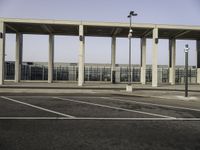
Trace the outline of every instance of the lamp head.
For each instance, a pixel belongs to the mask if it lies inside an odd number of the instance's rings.
[[[129,17],[134,16],[138,16],[137,15],[134,11],[130,11],[128,18]]]
[[[189,50],[190,49],[188,44],[186,44],[184,50],[186,54]]]
[[[130,11],[130,15],[134,15],[134,11]]]

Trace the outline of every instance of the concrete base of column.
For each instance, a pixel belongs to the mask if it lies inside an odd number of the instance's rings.
[[[52,80],[48,80],[48,83],[53,83],[53,81]]]
[[[113,70],[111,72],[111,83],[114,84],[116,83],[116,72],[117,71]]]
[[[200,68],[197,68],[197,84],[200,84]]]
[[[156,69],[152,69],[152,87],[158,87],[158,77],[157,66]]]
[[[20,68],[16,69],[16,68],[14,69],[18,71],[14,72],[18,75],[15,75],[15,83],[19,83],[21,79],[21,65],[17,66]]]
[[[83,82],[79,81],[78,82],[78,86],[83,86]]]
[[[84,82],[84,67],[83,63],[85,62],[79,61],[79,68],[78,72],[79,70],[78,77],[78,86],[83,86]],[[81,59],[83,58],[78,58]],[[80,57],[80,56],[79,55],[79,57]]]
[[[158,87],[158,84],[154,83],[153,82],[152,87]]]
[[[141,75],[140,75],[141,77],[140,82],[141,80],[141,84],[146,84],[146,68],[142,67],[141,68]]]
[[[128,92],[132,92],[133,91],[132,86],[133,85],[126,85],[126,91]]]
[[[169,68],[169,82],[171,85],[172,81],[172,68]]]
[[[169,82],[171,85],[175,85],[175,70],[172,69],[174,68],[169,68]]]

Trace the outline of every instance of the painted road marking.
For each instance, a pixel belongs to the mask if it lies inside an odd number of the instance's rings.
[[[157,104],[145,102],[140,102],[132,100],[129,100],[125,99],[127,100],[122,100],[118,98],[103,97],[101,97],[99,98],[110,100],[116,101],[127,102],[141,104],[154,106],[163,107],[169,108],[180,109],[185,110],[196,111],[200,112],[200,109],[196,109],[184,107],[174,106],[169,105]]]
[[[111,120],[127,121],[133,121],[131,120],[136,121],[200,121],[200,118],[101,118],[85,117],[78,117],[74,118],[64,117],[0,117],[0,120],[109,120],[113,121]]]
[[[118,110],[120,110],[124,111],[137,113],[142,114],[153,116],[159,117],[170,118],[176,118],[174,117],[163,115],[152,113],[145,112],[141,111],[139,111],[128,109],[117,107],[105,105],[99,104],[88,102],[81,101],[77,100],[70,99],[57,97],[53,97],[53,98],[61,100],[70,101],[72,102],[85,104],[90,105],[101,107],[106,108]]]
[[[76,118],[75,117],[67,114],[62,113],[48,109],[38,106],[23,102],[10,98],[9,97],[1,96],[1,98],[12,101],[13,102],[18,103],[31,107],[41,110],[52,113],[66,117],[72,118]]]

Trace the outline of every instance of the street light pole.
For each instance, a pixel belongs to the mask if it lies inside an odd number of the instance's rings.
[[[132,17],[130,15],[129,19],[130,17],[130,21],[129,32],[128,36],[129,42],[129,62],[128,75],[128,85],[131,85],[131,42],[132,32],[131,25],[132,21]]]
[[[188,44],[186,44],[184,49],[185,51],[185,97],[188,97],[188,54],[189,48]]]
[[[129,42],[129,61],[128,76],[128,85],[131,85],[131,41],[133,30],[131,29],[132,23],[132,16],[137,16],[137,15],[134,11],[130,11],[129,15],[128,16],[129,20],[130,18],[129,32],[128,36]]]

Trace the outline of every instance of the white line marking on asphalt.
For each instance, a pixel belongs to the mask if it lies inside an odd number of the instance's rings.
[[[53,97],[53,98],[61,100],[70,101],[72,102],[85,104],[90,105],[101,107],[106,108],[112,109],[125,111],[130,112],[138,113],[148,115],[160,117],[169,118],[176,118],[174,117],[168,116],[157,114],[151,113],[140,111],[133,110],[117,107],[111,106],[99,104],[88,102],[81,101],[77,100],[69,99],[57,97]]]
[[[19,103],[24,105],[28,106],[41,110],[52,113],[66,117],[72,118],[76,118],[75,117],[67,114],[62,113],[48,109],[38,106],[23,102],[10,98],[9,97],[1,96],[1,98],[12,101],[13,102]]]
[[[161,107],[171,108],[178,109],[188,110],[192,111],[196,111],[200,112],[200,109],[196,109],[185,107],[173,106],[169,105],[157,104],[146,102],[140,102],[132,100],[129,100],[125,99],[127,100],[122,100],[118,98],[103,97],[100,97],[100,98],[109,100],[118,101],[125,102],[136,103],[140,104],[149,105]]]
[[[0,117],[0,120],[106,120],[110,121],[114,120],[125,121],[200,121],[200,118],[101,118],[85,117],[70,118],[68,117]]]

